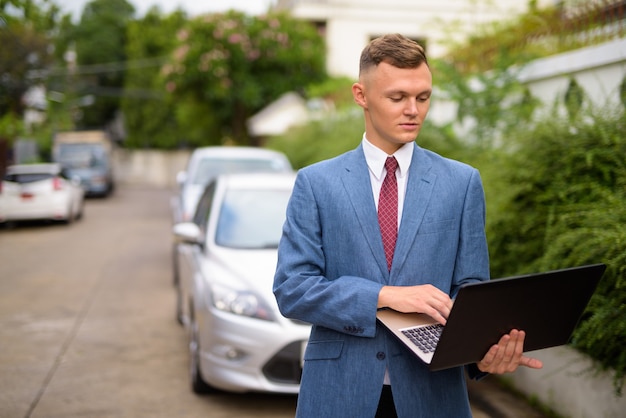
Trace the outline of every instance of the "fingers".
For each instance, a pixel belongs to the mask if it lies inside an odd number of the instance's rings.
[[[378,307],[388,307],[401,312],[414,312],[425,313],[444,325],[452,307],[452,301],[448,294],[431,285],[419,285],[417,286],[384,286],[379,293]]]
[[[419,306],[416,306],[419,312],[425,313],[438,322],[444,325],[446,324],[447,317],[449,316],[452,306],[452,302],[449,296],[445,293],[433,286],[428,285],[423,289],[425,292],[419,299]]]
[[[522,356],[520,363],[520,365],[526,367],[534,369],[540,369],[543,367],[543,363],[541,360],[524,356]]]
[[[540,360],[523,356],[523,347],[525,336],[525,331],[512,330],[509,334],[503,335],[497,344],[493,345],[478,365],[479,369],[484,372],[495,374],[500,374],[513,372],[520,366],[536,369],[542,368],[543,364]]]

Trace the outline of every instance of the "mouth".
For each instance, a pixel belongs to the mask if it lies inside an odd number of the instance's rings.
[[[418,123],[408,122],[406,123],[400,123],[400,127],[406,130],[414,130],[418,128],[419,126],[419,124]]]

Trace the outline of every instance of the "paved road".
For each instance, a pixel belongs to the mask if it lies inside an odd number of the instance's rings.
[[[186,334],[174,319],[174,292],[171,280],[169,190],[121,187],[110,198],[87,200],[84,219],[70,225],[30,224],[0,230],[0,418],[186,417],[271,418],[293,417],[297,397],[259,394],[216,394],[200,397],[191,392],[187,378]],[[476,418],[495,416],[541,416],[524,414],[500,415],[492,411],[486,399],[494,399],[488,385],[482,385],[483,392],[475,392],[474,414]]]

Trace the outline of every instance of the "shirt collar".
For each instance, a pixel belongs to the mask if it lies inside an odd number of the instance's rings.
[[[385,173],[384,165],[386,160],[389,155],[369,142],[364,133],[362,143],[366,161],[369,169],[378,180],[382,179]],[[410,141],[410,143],[405,144],[392,155],[397,159],[399,171],[397,176],[403,178],[407,173],[412,159],[414,143]]]

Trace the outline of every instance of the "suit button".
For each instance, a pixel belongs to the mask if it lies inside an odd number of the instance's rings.
[[[378,360],[384,360],[386,356],[384,352],[378,352],[376,356]]]

